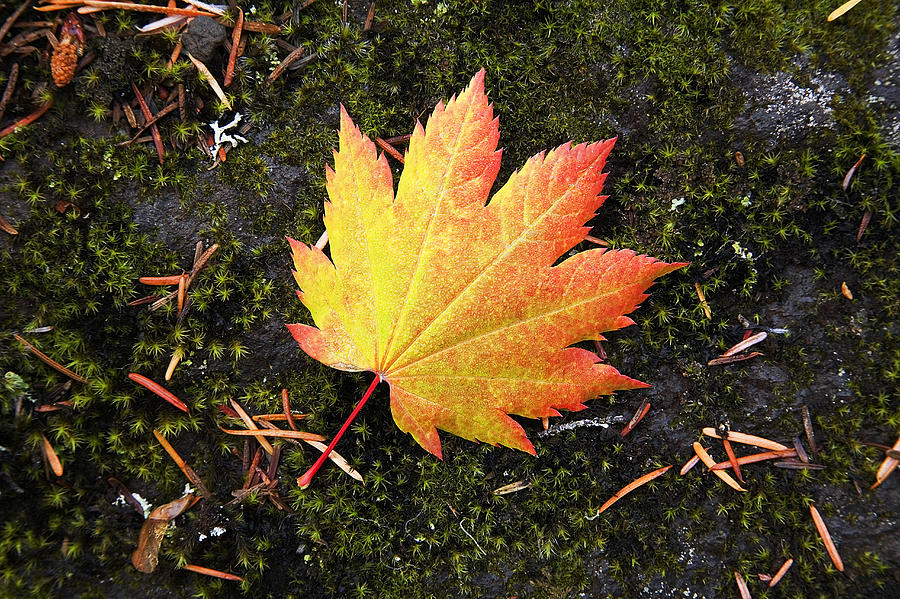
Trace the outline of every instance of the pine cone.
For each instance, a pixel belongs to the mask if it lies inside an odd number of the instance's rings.
[[[61,42],[54,51],[51,57],[51,71],[54,81],[58,87],[62,87],[71,82],[74,76],[78,61],[77,49],[75,43],[69,43]]]

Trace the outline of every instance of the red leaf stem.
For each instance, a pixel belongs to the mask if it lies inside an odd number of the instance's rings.
[[[323,453],[319,457],[310,469],[297,480],[299,486],[302,490],[308,487],[313,477],[321,467],[340,439],[367,401],[382,378],[377,374],[360,401],[340,429]]]

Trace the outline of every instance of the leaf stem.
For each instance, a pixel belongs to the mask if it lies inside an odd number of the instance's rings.
[[[310,484],[313,477],[321,467],[345,432],[367,401],[374,391],[379,382],[383,379],[377,373],[364,395],[325,450],[313,465],[307,472],[296,480],[301,489],[307,488]]]

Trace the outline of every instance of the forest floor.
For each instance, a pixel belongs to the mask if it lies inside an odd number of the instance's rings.
[[[895,471],[873,490],[877,471],[900,434],[900,192],[900,4],[865,1],[831,23],[832,2],[752,0],[742,4],[661,0],[508,2],[412,0],[291,2],[231,2],[217,24],[205,16],[145,35],[136,29],[164,15],[116,9],[81,15],[84,63],[65,86],[53,84],[46,28],[68,45],[58,26],[72,9],[44,13],[29,4],[0,38],[0,88],[15,80],[0,110],[3,128],[49,105],[36,121],[0,136],[0,375],[0,597],[738,597],[737,572],[755,597],[895,597],[900,595],[900,479]],[[246,475],[258,445],[219,430],[242,426],[229,415],[233,399],[253,414],[282,412],[282,388],[311,432],[332,436],[371,381],[371,375],[334,371],[302,354],[284,324],[312,321],[295,294],[287,236],[312,245],[322,235],[326,167],[332,165],[342,104],[366,136],[391,140],[425,124],[436,103],[459,93],[480,68],[500,126],[503,160],[495,190],[530,156],[565,143],[616,138],[601,208],[589,234],[609,245],[691,265],[664,277],[632,316],[636,325],[608,334],[602,346],[611,366],[652,386],[597,399],[548,423],[520,418],[538,455],[442,435],[443,461],[427,453],[394,425],[382,385],[338,446],[365,486],[329,463],[306,490],[294,482],[318,456],[318,451],[277,440],[278,460],[259,453],[262,475]],[[706,426],[756,435],[808,451],[813,467],[760,462],[743,467],[745,493],[731,489],[701,466],[679,475],[698,440],[719,460],[727,459],[721,442],[702,433]],[[187,480],[152,432],[167,438],[210,493],[164,527],[154,572],[140,573],[131,562],[145,522],[137,497],[159,507],[184,496]],[[218,248],[187,291],[192,303],[180,319],[174,299],[154,311],[132,302],[156,291],[137,279],[192,271],[197,243]],[[186,56],[188,49],[223,85],[239,6],[244,11],[243,49],[223,102]],[[189,406],[186,415],[128,379],[137,372],[161,383],[174,353],[182,357],[165,386]],[[757,356],[721,366],[708,364],[746,336],[765,332]],[[598,515],[598,507],[628,483],[667,464],[675,467]],[[838,572],[811,518],[810,505],[821,511],[845,567]],[[188,563],[236,574],[242,581],[224,580],[183,569]],[[157,146],[134,90],[159,117]],[[87,381],[74,380],[38,359],[29,344]],[[240,135],[218,153],[214,131],[241,117],[225,134]],[[620,431],[646,400],[650,411],[627,437]],[[777,587],[762,581],[789,558],[794,564]],[[493,491],[516,481],[523,488],[505,495]],[[55,474],[46,452],[55,452],[63,474]],[[0,24],[21,5],[5,3]],[[734,443],[738,456],[762,451]],[[390,157],[395,183],[403,165]]]

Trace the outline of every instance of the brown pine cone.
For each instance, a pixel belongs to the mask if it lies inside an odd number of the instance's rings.
[[[54,81],[58,87],[62,87],[71,82],[74,76],[78,61],[77,50],[75,44],[62,42],[58,44],[51,57],[51,71]]]

